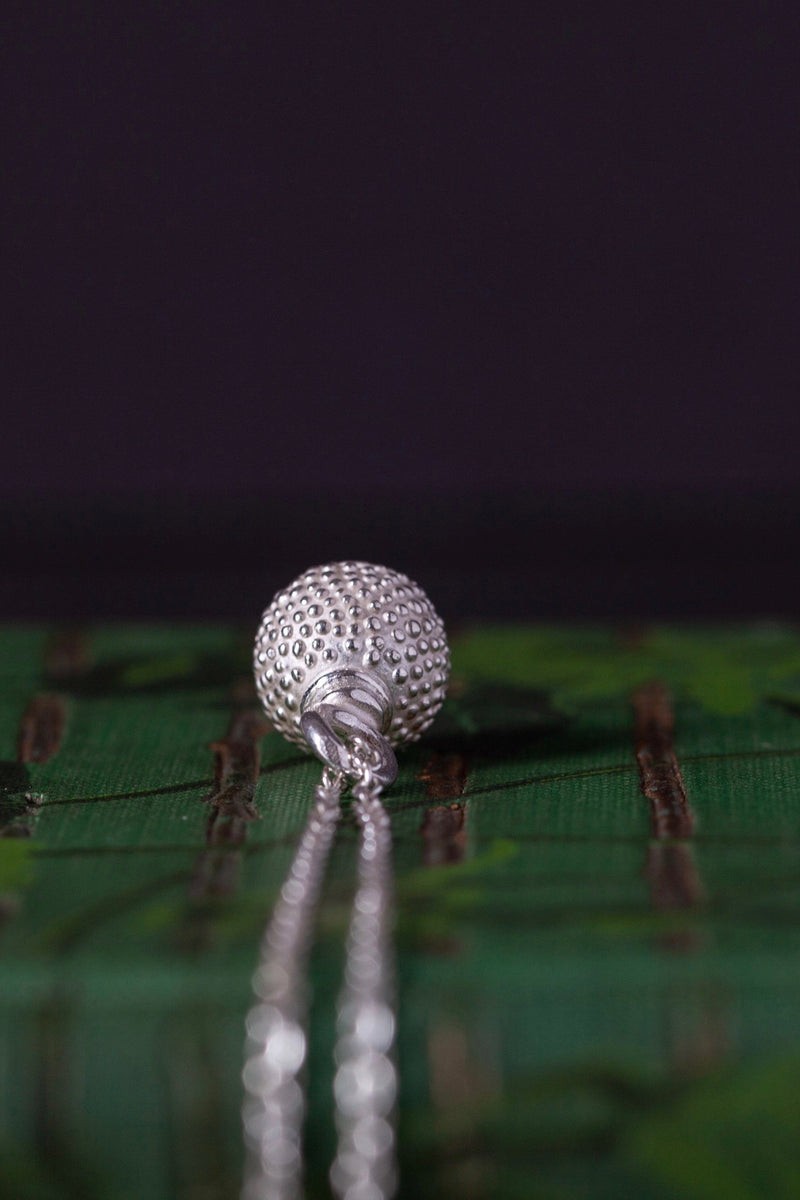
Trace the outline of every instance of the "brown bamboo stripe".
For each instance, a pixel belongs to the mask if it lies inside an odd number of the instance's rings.
[[[259,815],[254,805],[255,789],[260,769],[260,740],[268,732],[270,727],[264,718],[255,711],[245,709],[234,712],[228,731],[223,738],[210,745],[214,755],[215,772],[213,790],[207,800],[219,817],[239,818],[246,821],[256,819]]]
[[[465,755],[457,753],[446,753],[434,752],[417,775],[417,779],[424,782],[428,799],[439,802],[458,799],[464,792],[468,776],[468,761]]]
[[[655,681],[639,687],[632,699],[635,721],[635,752],[640,775],[641,790],[649,802],[652,843],[648,849],[645,873],[650,885],[653,906],[660,911],[693,908],[704,900],[704,891],[689,840],[694,832],[695,819],[687,798],[685,787],[673,743],[675,719],[669,690],[661,682]],[[696,946],[696,938],[692,929],[666,936],[665,943],[672,950],[688,951]]]
[[[211,744],[214,755],[214,782],[212,792],[205,798],[210,807],[205,834],[206,848],[196,862],[189,888],[190,899],[195,902],[216,897],[232,895],[238,887],[240,856],[238,852],[245,842],[248,824],[259,817],[255,802],[255,791],[260,769],[260,741],[269,728],[263,717],[251,709],[236,709],[233,714],[226,736]]]
[[[681,772],[673,746],[674,716],[669,692],[662,683],[655,681],[642,686],[634,693],[633,702],[635,721],[635,753],[640,775],[641,788],[650,803],[651,832],[654,839],[661,840],[690,838],[694,830],[694,815],[689,805]]]
[[[66,725],[66,706],[64,700],[59,696],[51,694],[40,694],[33,698],[22,716],[18,732],[17,747],[17,758],[20,763],[43,763],[49,761],[60,748]]]
[[[417,779],[424,782],[428,800],[438,802],[425,810],[420,827],[420,833],[423,842],[422,861],[425,866],[435,866],[460,862],[465,858],[467,845],[466,832],[466,804],[457,800],[464,793],[468,776],[468,760],[464,754],[434,752],[417,775]]]
[[[420,828],[420,832],[423,842],[422,862],[426,866],[437,866],[462,862],[466,856],[467,843],[466,828],[466,804],[454,802],[448,805],[435,806],[426,810]]]
[[[705,895],[691,845],[684,842],[656,842],[649,845],[645,874],[650,884],[652,903],[657,910],[691,908],[704,901]]]
[[[27,765],[33,763],[45,763],[52,759],[61,747],[66,727],[67,711],[64,699],[59,695],[41,692],[31,700],[22,715],[17,732],[16,763],[4,763],[4,777],[0,790],[4,798],[0,810],[0,838],[31,838],[34,834],[44,797],[33,791]],[[46,677],[50,675],[47,647],[43,666]]]

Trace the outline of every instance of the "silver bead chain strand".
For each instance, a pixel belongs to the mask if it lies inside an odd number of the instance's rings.
[[[301,1081],[307,1050],[306,1018],[308,1005],[306,970],[316,906],[341,809],[342,777],[326,767],[309,817],[262,942],[259,965],[252,981],[257,1000],[246,1018],[247,1039],[245,1052],[243,1122],[248,1161],[241,1200],[299,1200],[302,1195],[302,1128],[306,1102]]]
[[[353,812],[360,826],[358,882],[348,935],[344,986],[339,997],[337,1015],[336,1073],[334,1083],[335,1112],[338,1135],[337,1155],[331,1170],[331,1185],[339,1200],[391,1200],[397,1188],[393,1115],[398,1082],[392,1055],[396,1026],[393,998],[392,908],[393,904],[392,852],[390,819],[380,799],[380,786],[367,767],[353,788]]]

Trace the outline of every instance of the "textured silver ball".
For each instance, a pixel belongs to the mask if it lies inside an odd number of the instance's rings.
[[[449,651],[443,624],[423,590],[405,575],[382,566],[348,561],[311,568],[278,593],[263,615],[256,638],[254,654],[256,689],[268,718],[290,741],[309,749],[299,724],[304,699],[316,683],[331,672],[354,671],[379,679],[391,699],[391,712],[385,734],[391,744],[416,740],[432,722],[445,697],[450,667]]]

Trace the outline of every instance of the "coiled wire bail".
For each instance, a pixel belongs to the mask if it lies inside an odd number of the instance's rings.
[[[391,723],[392,707],[388,691],[376,676],[353,671],[341,671],[328,674],[316,682],[303,699],[300,725],[305,739],[318,758],[338,773],[358,781],[366,770],[382,789],[394,782],[398,773],[398,765],[392,746],[385,735]]]

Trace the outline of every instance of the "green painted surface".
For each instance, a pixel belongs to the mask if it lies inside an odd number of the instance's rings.
[[[400,1142],[403,1197],[512,1197],[779,1198],[800,1195],[800,715],[800,637],[788,628],[766,626],[731,630],[645,630],[623,636],[611,630],[503,629],[465,633],[454,647],[454,692],[428,741],[404,752],[400,778],[388,796],[396,843],[401,1078]],[[91,671],[57,688],[43,677],[46,630],[0,632],[0,826],[13,816],[29,791],[43,797],[30,839],[0,838],[0,1197],[234,1200],[241,1166],[238,1114],[242,1026],[259,937],[301,827],[318,768],[274,734],[263,738],[256,821],[238,858],[238,885],[230,896],[192,900],[189,887],[203,853],[213,761],[209,745],[228,728],[234,685],[248,674],[248,636],[226,629],[132,627],[93,631]],[[705,899],[688,909],[659,909],[648,873],[649,818],[635,766],[630,693],[654,676],[669,682],[675,701],[677,751],[698,828],[684,859]],[[334,850],[314,956],[307,1194],[322,1197],[333,1140],[330,1097],[333,1012],[354,875],[355,830],[346,820]],[[467,755],[466,820],[462,861],[425,867],[421,820],[431,802],[418,775],[434,751]],[[67,698],[68,724],[62,748],[49,763],[22,768],[15,762],[18,721],[33,694],[57,689]]]

